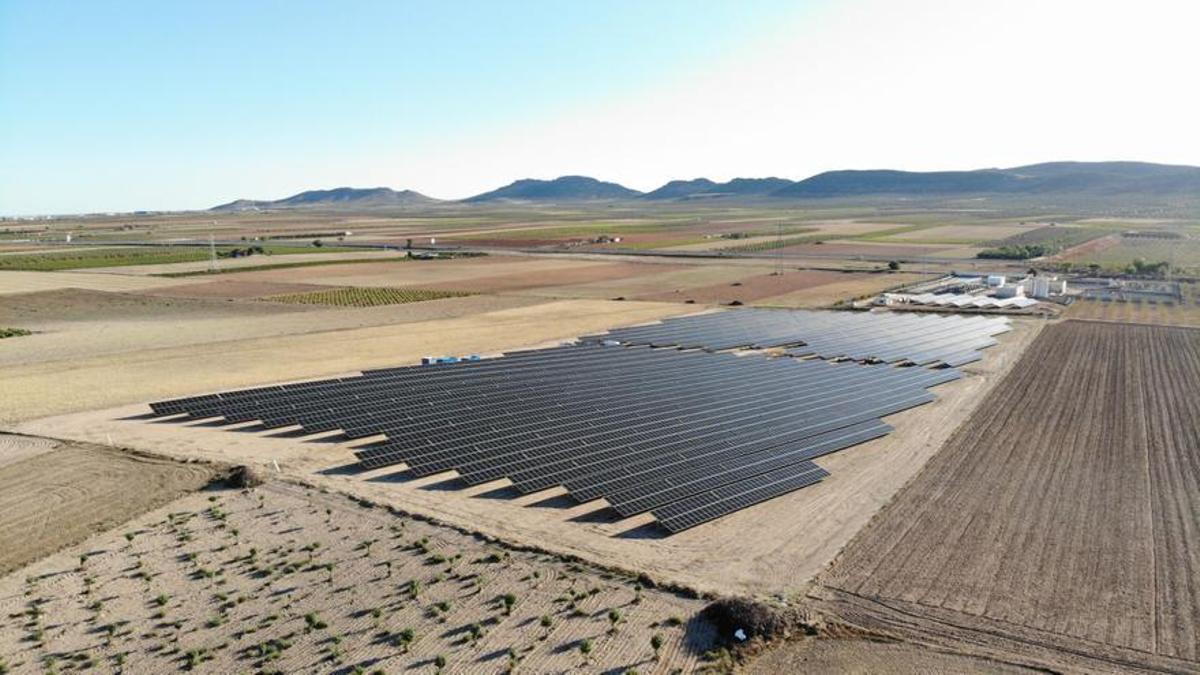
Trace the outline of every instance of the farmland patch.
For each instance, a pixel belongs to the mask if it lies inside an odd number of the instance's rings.
[[[1200,629],[1200,528],[1195,517],[1200,504],[1200,330],[1077,322],[1071,321],[1046,329],[1018,364],[917,477],[852,543],[820,583],[834,613],[866,627],[942,640],[992,654],[1028,652],[1035,664],[1088,669],[1117,666],[1196,669],[1200,657],[1194,637]]]

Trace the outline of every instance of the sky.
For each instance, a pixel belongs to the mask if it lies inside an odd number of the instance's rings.
[[[0,0],[0,214],[18,215],[205,208],[238,198],[276,199],[307,189],[384,186],[459,199],[523,178],[584,174],[648,191],[671,179],[777,176],[798,179],[830,169],[969,169],[1061,160],[1137,160],[1200,165],[1200,107],[1195,40],[1200,4],[1191,0],[794,0],[410,1],[194,0]]]

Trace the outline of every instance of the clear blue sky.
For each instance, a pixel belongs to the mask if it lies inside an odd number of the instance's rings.
[[[714,53],[737,48],[789,9],[779,2],[719,2],[699,13],[691,0],[598,2],[340,2],[240,0],[102,2],[0,0],[0,147],[4,156],[0,212],[72,211],[109,208],[197,207],[244,194],[227,192],[221,174],[242,176],[245,196],[276,196],[280,188],[269,175],[256,182],[244,166],[265,172],[328,162],[379,161],[373,154],[380,147],[403,149],[406,143],[462,134],[500,132],[515,120],[622,96]]]
[[[440,197],[462,197],[522,177],[585,173],[647,189],[672,178],[778,174],[797,179],[824,169],[869,166],[916,168],[968,167],[1050,159],[1120,158],[1198,162],[1193,91],[1191,18],[1147,0],[1132,10],[1105,10],[1092,3],[1063,0],[1061,12],[1034,1],[962,3],[945,0],[732,1],[650,0],[466,2],[205,0],[110,1],[0,0],[0,214],[64,213],[109,210],[202,208],[239,197],[276,198],[305,189],[344,185],[412,188]],[[1121,99],[1156,94],[1154,108],[1124,106]]]

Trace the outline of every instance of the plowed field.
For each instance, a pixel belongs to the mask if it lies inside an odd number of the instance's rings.
[[[4,574],[60,548],[80,541],[94,533],[114,526],[136,515],[203,486],[215,476],[215,470],[208,465],[183,463],[140,456],[88,444],[54,444],[46,440],[0,434],[0,449],[7,455],[20,455],[22,459],[0,466],[0,543],[0,574]]]
[[[1099,670],[1145,667],[1191,672],[1200,666],[1200,448],[1200,331],[1180,328],[1071,322],[1046,328],[1014,368],[910,485],[855,538],[822,581],[819,592],[845,620],[923,641],[969,647],[968,651],[1056,668]]]

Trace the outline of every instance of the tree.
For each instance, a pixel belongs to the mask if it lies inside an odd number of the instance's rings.
[[[656,661],[659,660],[660,651],[664,641],[661,635],[656,633],[651,638],[651,645],[654,652],[654,657]]]
[[[897,271],[901,269],[901,264],[897,261],[893,260],[888,263],[888,269],[892,271]]]

